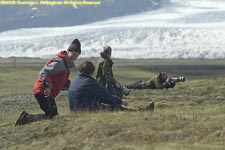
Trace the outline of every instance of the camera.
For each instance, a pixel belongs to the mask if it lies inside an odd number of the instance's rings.
[[[124,95],[126,96],[129,95],[130,91],[129,89],[123,86],[121,86],[118,82],[116,83],[115,84],[115,88],[119,91]]]
[[[185,77],[183,76],[173,76],[171,79],[176,82],[185,82]]]

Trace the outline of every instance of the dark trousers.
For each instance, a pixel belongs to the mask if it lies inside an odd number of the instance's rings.
[[[55,99],[51,97],[45,97],[45,95],[43,94],[36,94],[34,95],[36,99],[39,104],[41,109],[44,111],[47,118],[51,118],[56,115],[58,115],[58,112],[56,102],[55,104]]]

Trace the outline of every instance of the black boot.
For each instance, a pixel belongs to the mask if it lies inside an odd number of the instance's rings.
[[[151,111],[155,110],[154,109],[154,101],[151,100],[149,103],[149,104],[146,109],[150,110]]]
[[[26,124],[30,119],[28,118],[30,118],[28,113],[25,111],[23,111],[18,119],[15,124],[15,126],[20,125]]]
[[[29,114],[25,111],[23,111],[18,119],[15,124],[15,126],[19,125],[23,125],[28,123],[44,119],[47,117],[43,114],[37,114],[33,115]]]
[[[132,83],[125,86],[126,88],[131,89],[142,89],[142,87],[141,82],[143,81],[138,81],[133,83]]]
[[[139,111],[153,111],[154,109],[154,102],[155,101],[151,100],[148,105],[149,106],[143,107],[139,107]]]

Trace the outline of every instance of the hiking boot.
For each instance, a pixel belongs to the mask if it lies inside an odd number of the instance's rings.
[[[20,125],[26,124],[29,120],[29,114],[25,111],[23,111],[18,119],[15,124],[15,126]]]
[[[149,103],[149,104],[147,108],[148,110],[153,111],[154,109],[154,101],[152,99]]]

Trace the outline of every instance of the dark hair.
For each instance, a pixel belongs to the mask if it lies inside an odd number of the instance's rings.
[[[90,75],[94,73],[95,69],[95,67],[93,63],[89,61],[85,61],[81,63],[78,67],[78,71],[82,74]]]

